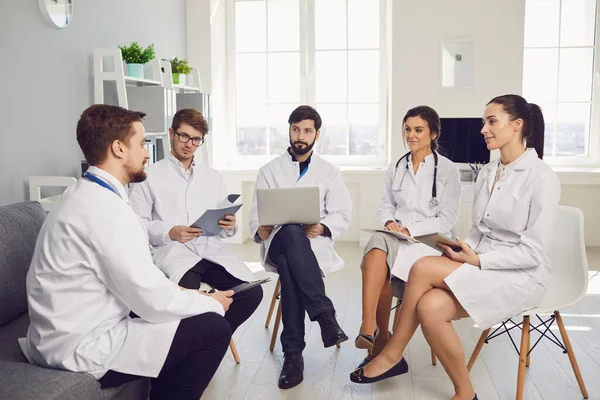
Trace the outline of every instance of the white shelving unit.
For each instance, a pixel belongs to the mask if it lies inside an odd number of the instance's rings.
[[[146,136],[151,139],[157,150],[157,161],[170,151],[170,145],[168,135],[168,129],[171,125],[173,116],[177,110],[190,107],[198,109],[208,120],[211,126],[210,105],[210,96],[202,91],[199,71],[193,68],[187,76],[186,85],[177,85],[173,84],[170,61],[156,58],[144,65],[144,78],[131,77],[126,74],[127,70],[119,48],[94,49],[93,55],[94,75],[94,99],[96,104],[111,104],[146,113],[144,124],[146,131]],[[208,163],[208,154],[205,147],[198,154],[203,162]]]

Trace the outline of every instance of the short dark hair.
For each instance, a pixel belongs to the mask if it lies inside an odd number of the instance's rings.
[[[188,125],[199,131],[204,135],[208,134],[209,128],[208,124],[206,120],[202,114],[198,110],[191,108],[183,109],[176,112],[173,118],[172,124],[171,128],[175,131],[177,131],[183,123]]]
[[[435,152],[438,148],[438,144],[441,133],[441,125],[440,118],[437,112],[432,108],[428,106],[418,106],[408,110],[406,114],[403,119],[403,125],[405,124],[408,118],[415,117],[419,117],[427,122],[431,134],[437,133],[436,137],[431,139],[431,150]],[[403,138],[405,133],[403,128]]]
[[[92,166],[98,165],[106,159],[107,153],[109,148],[116,139],[127,144],[134,133],[132,125],[135,122],[141,122],[146,114],[142,112],[132,111],[116,106],[100,104],[96,104],[87,108],[82,114],[77,124],[76,133],[77,140],[87,162]]]
[[[489,101],[488,104],[496,104],[501,105],[506,113],[510,115],[513,121],[520,118],[523,120],[522,134],[527,147],[536,149],[539,158],[543,159],[544,150],[545,124],[543,114],[541,108],[537,105],[533,103],[529,103],[521,96],[513,94],[508,94],[496,97]]]
[[[322,125],[322,121],[320,116],[318,112],[312,107],[307,105],[303,105],[296,108],[291,114],[288,119],[289,125],[300,122],[303,120],[312,120],[316,131],[320,130]]]

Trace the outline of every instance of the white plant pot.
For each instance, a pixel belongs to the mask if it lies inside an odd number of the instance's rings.
[[[179,79],[180,83],[179,84],[183,86],[186,85],[186,79],[187,75],[183,74],[180,74]]]

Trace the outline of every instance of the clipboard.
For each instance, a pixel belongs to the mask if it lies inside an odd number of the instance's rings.
[[[438,251],[442,252],[441,248],[437,247],[437,243],[445,244],[451,247],[454,251],[458,252],[462,250],[462,247],[455,241],[441,234],[437,233],[416,236],[414,237],[407,236],[399,232],[395,232],[387,230],[377,229],[360,229],[360,230],[369,232],[373,233],[378,232],[383,232],[394,236],[400,240],[403,240],[412,243],[422,243]]]
[[[219,234],[222,229],[219,225],[219,221],[225,219],[226,215],[235,215],[244,203],[235,204],[231,204],[240,197],[240,195],[234,194],[230,194],[226,199],[217,205],[218,208],[208,209],[190,226],[193,227],[202,229],[202,236],[214,236]]]
[[[392,235],[401,240],[403,240],[409,242],[417,242],[417,240],[411,236],[407,236],[399,232],[381,229],[360,229],[360,230],[372,233],[381,232]]]

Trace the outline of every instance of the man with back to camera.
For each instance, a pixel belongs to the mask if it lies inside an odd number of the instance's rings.
[[[261,244],[261,260],[267,270],[278,272],[281,282],[281,299],[283,330],[280,337],[284,354],[284,361],[279,380],[279,387],[283,389],[291,388],[302,382],[304,365],[302,352],[306,344],[304,340],[305,331],[304,316],[307,311],[311,321],[317,321],[320,325],[322,339],[325,347],[331,347],[348,339],[336,320],[333,303],[325,294],[323,274],[333,272],[343,267],[344,263],[333,247],[336,238],[349,226],[351,214],[351,199],[339,169],[313,153],[313,147],[320,134],[321,118],[317,111],[309,106],[300,106],[294,110],[288,119],[290,146],[285,153],[265,165],[259,170],[255,189],[308,186],[319,186],[321,222],[317,224],[309,225],[259,226],[256,191],[254,196],[250,218],[250,229],[256,242]]]
[[[200,112],[194,109],[183,109],[176,112],[169,132],[171,151],[168,156],[154,164],[148,170],[148,180],[132,185],[130,196],[132,208],[141,218],[147,229],[150,243],[153,247],[155,264],[173,281],[186,288],[198,289],[202,281],[218,290],[227,290],[242,283],[254,280],[254,276],[245,263],[226,246],[221,239],[233,236],[237,232],[236,215],[229,215],[219,222],[220,232],[213,236],[204,236],[201,229],[190,226],[208,209],[214,208],[228,196],[224,178],[217,170],[194,160],[194,156],[198,148],[203,144],[209,129],[207,122]],[[262,288],[258,286],[236,295],[225,316],[234,331],[252,315],[262,300]]]
[[[183,289],[168,279],[153,263],[144,226],[129,204],[125,187],[128,183],[145,181],[144,165],[149,157],[145,144],[144,128],[141,122],[145,114],[107,105],[93,105],[83,112],[77,125],[77,140],[90,166],[82,178],[62,195],[60,203],[44,222],[37,240],[27,279],[27,288],[30,322],[27,337],[28,359],[41,366],[88,373],[97,378],[103,388],[117,386],[143,376],[153,378],[150,399],[199,399],[215,373],[227,349],[231,335],[231,327],[223,315],[232,302],[232,291],[204,294],[196,290]]]

